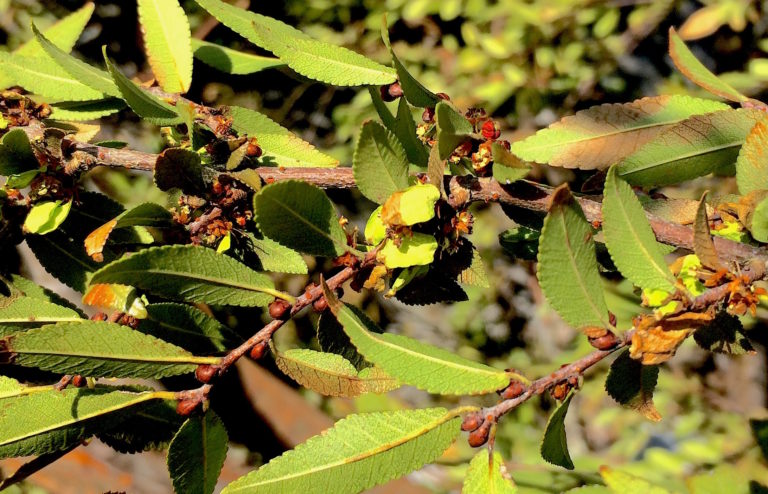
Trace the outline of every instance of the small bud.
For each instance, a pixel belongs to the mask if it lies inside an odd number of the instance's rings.
[[[462,422],[461,426],[461,430],[468,432],[471,432],[479,428],[485,421],[481,413],[472,413],[465,416]]]
[[[609,318],[609,322],[612,326],[616,326],[617,324],[617,319],[615,314],[609,311],[608,312]]]
[[[445,93],[439,92],[441,93],[436,93],[436,96],[441,99],[443,100],[450,101],[450,97]]]
[[[81,375],[75,375],[72,377],[71,384],[74,386],[78,388],[84,387],[87,383],[86,378]]]
[[[485,420],[478,428],[470,433],[468,438],[468,442],[471,447],[479,447],[483,445],[488,441],[492,423],[493,422],[489,420]]]
[[[509,141],[505,140],[498,140],[497,142],[503,146],[507,151],[511,150],[511,144]]]
[[[380,87],[380,94],[383,101],[387,102],[391,102],[397,99],[402,96],[402,89],[399,83],[396,82],[389,85],[383,86]]]
[[[484,138],[488,140],[496,140],[500,135],[500,130],[497,126],[493,120],[487,120],[482,124],[481,132]]]
[[[322,296],[316,300],[313,304],[313,308],[316,312],[321,313],[327,309],[328,305],[327,301],[324,296]]]
[[[588,340],[591,345],[596,349],[605,351],[609,350],[613,348],[619,343],[618,339],[614,333],[609,330],[605,335],[595,338],[589,338]]]
[[[264,341],[258,343],[251,349],[249,354],[252,359],[257,360],[261,359],[264,355],[266,351],[267,345],[268,344]]]
[[[258,144],[256,139],[252,138],[248,143],[246,149],[246,156],[253,158],[259,158],[262,154],[262,150]]]
[[[215,366],[207,364],[202,364],[197,367],[195,374],[196,378],[201,382],[206,384],[210,382],[216,376],[218,372],[218,368]]]
[[[552,397],[556,400],[561,401],[565,399],[569,392],[571,387],[568,383],[563,382],[556,385],[552,388],[551,393]]]
[[[525,386],[520,382],[515,380],[510,383],[510,385],[503,389],[500,393],[501,399],[508,400],[516,398],[522,394],[525,390]]]
[[[108,317],[106,313],[100,312],[98,312],[90,317],[90,320],[95,321],[106,321]]]
[[[432,107],[428,107],[426,108],[425,108],[422,114],[422,118],[423,122],[427,123],[431,123],[434,122],[435,113],[435,109]]]
[[[275,299],[269,306],[269,312],[270,316],[274,319],[281,319],[279,320],[287,319],[290,313],[291,304],[283,299]]]
[[[176,409],[177,414],[184,416],[188,416],[192,414],[196,410],[200,404],[200,401],[197,399],[183,399],[178,402]]]

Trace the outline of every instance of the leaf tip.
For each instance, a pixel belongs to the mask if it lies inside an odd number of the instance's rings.
[[[323,295],[326,301],[328,306],[333,314],[336,315],[338,314],[338,310],[341,308],[342,304],[334,292],[330,288],[327,284],[324,277],[321,274],[320,281],[323,292]]]

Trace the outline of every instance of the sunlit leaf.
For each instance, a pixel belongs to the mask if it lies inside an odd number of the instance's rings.
[[[138,14],[148,61],[151,68],[160,85],[168,93],[186,93],[191,85],[193,67],[190,26],[186,16],[177,0],[138,0]]]
[[[407,410],[350,415],[336,423],[334,427],[310,439],[253,472],[228,485],[222,492],[226,494],[246,492],[252,494],[280,494],[290,492],[301,492],[307,494],[354,494],[406,474],[437,458],[452,443],[459,432],[459,419],[455,413],[442,408]]]
[[[88,2],[84,6],[59,20],[43,31],[47,38],[53,40],[53,44],[58,48],[66,53],[70,52],[78,40],[91,17],[94,10],[94,2]],[[16,49],[14,53],[25,56],[39,56],[43,54],[43,49],[34,37]]]
[[[402,145],[394,135],[381,125],[375,122],[369,121],[363,125],[355,150],[353,158],[353,170],[356,183],[361,193],[369,199],[379,204],[383,203],[394,193],[408,187],[408,160]]]
[[[33,152],[28,138],[23,129],[17,128],[9,131],[4,135],[0,141],[0,175],[8,176],[39,168],[39,164]]]
[[[435,216],[435,204],[440,198],[440,190],[432,184],[417,184],[392,194],[384,203],[381,212],[381,220],[386,224],[392,226],[409,226],[428,221]]]
[[[703,265],[716,270],[724,267],[718,256],[712,237],[710,233],[709,222],[706,209],[706,191],[702,196],[697,209],[697,213],[694,225],[694,251]]]
[[[167,227],[172,226],[172,215],[167,209],[157,204],[151,203],[143,203],[121,214],[103,225],[89,234],[85,240],[86,253],[98,261],[101,256],[101,253],[110,235],[114,229],[135,226]]]
[[[60,120],[70,121],[93,120],[113,114],[125,108],[125,104],[121,99],[113,98],[81,102],[58,102],[51,105],[52,113],[52,118]]]
[[[76,77],[72,76],[59,66],[54,60],[47,56],[27,57],[12,53],[0,52],[0,61],[12,85],[18,85],[31,92],[48,98],[67,101],[83,101],[98,100],[104,98],[104,94],[80,82]]]
[[[403,94],[408,103],[421,108],[430,107],[434,108],[441,99],[426,88],[417,80],[411,75],[395,54],[390,42],[386,16],[382,18],[382,25],[381,32],[382,38],[393,59],[393,65],[397,72],[398,80],[403,92]]]
[[[598,105],[564,118],[530,137],[512,144],[512,152],[523,159],[568,168],[591,169],[604,169],[631,154],[670,127],[692,116],[728,109],[723,103],[679,95],[669,96],[645,97],[629,103]]]
[[[196,39],[192,39],[192,48],[194,57],[206,64],[228,74],[237,75],[243,75],[255,73],[266,69],[280,67],[286,65],[277,58],[256,55],[239,51],[209,42]]]
[[[629,494],[672,494],[668,491],[660,487],[656,486],[641,478],[621,471],[610,468],[603,465],[600,469],[600,473],[605,483],[614,493]]]
[[[58,200],[35,204],[30,210],[24,222],[23,228],[27,233],[43,235],[54,231],[65,221],[71,209],[72,201],[64,202]]]
[[[388,239],[376,257],[384,263],[387,268],[391,269],[430,264],[434,259],[434,255],[437,250],[438,246],[437,240],[432,235],[415,232],[400,238],[399,245],[394,241]]]
[[[745,140],[744,144],[740,150],[736,164],[736,180],[739,190],[742,195],[746,195],[753,191],[768,189],[768,122],[764,119],[755,123]]]
[[[461,494],[515,494],[517,489],[514,483],[502,473],[502,468],[506,472],[502,457],[498,452],[494,451],[492,460],[489,457],[489,453],[488,449],[484,448],[473,457],[467,470],[462,489]]]

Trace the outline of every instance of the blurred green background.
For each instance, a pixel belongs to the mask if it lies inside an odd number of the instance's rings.
[[[623,102],[654,94],[687,93],[705,96],[683,82],[665,53],[669,26],[679,27],[697,56],[744,93],[760,99],[768,88],[768,2],[732,1],[430,0],[290,0],[283,2],[250,2],[252,10],[280,19],[326,41],[350,47],[386,64],[390,61],[379,32],[385,12],[395,50],[411,72],[433,91],[446,92],[459,107],[483,106],[501,124],[503,138],[515,140],[580,109],[602,103]],[[688,341],[673,360],[662,368],[655,400],[664,420],[654,424],[612,402],[603,389],[607,365],[590,372],[570,409],[567,424],[569,444],[576,468],[572,473],[547,464],[538,456],[539,442],[554,402],[548,396],[530,401],[502,421],[495,441],[522,493],[556,493],[599,480],[599,465],[619,467],[680,493],[748,493],[750,479],[768,486],[768,465],[750,431],[749,418],[768,418],[765,313],[747,323],[758,354],[733,357],[708,354]],[[468,301],[448,306],[411,307],[373,295],[346,294],[389,330],[445,346],[463,355],[501,367],[514,367],[535,378],[591,351],[585,339],[564,324],[546,304],[535,281],[533,262],[514,258],[499,244],[499,234],[516,226],[498,207],[477,207],[473,241],[480,249],[491,278],[491,289],[470,288]],[[376,117],[367,91],[323,86],[274,69],[249,76],[229,76],[197,62],[190,98],[211,105],[236,104],[257,109],[349,164],[361,122]],[[76,50],[83,56],[98,62],[104,43],[127,75],[148,78],[133,2],[100,2]],[[29,20],[43,27],[85,3],[77,1],[0,0],[0,44],[10,50],[30,37]],[[365,396],[356,400],[327,399],[305,392],[306,399],[336,418],[351,412],[454,403],[405,388],[385,396]],[[147,176],[100,170],[90,175],[87,183],[128,205],[166,199]],[[458,492],[472,450],[461,440],[438,462],[411,477],[436,492]],[[121,139],[140,150],[159,151],[162,145],[158,130],[125,113],[105,119],[99,139]],[[182,2],[190,17],[194,35],[238,49],[259,52],[228,29],[213,22],[191,1]],[[254,464],[279,454],[285,446],[267,434],[257,441],[236,425],[248,419],[231,410],[223,413],[233,440],[250,447]],[[281,347],[314,345],[315,313],[294,321],[276,337]],[[330,195],[345,215],[361,226],[374,206],[354,191],[332,191]],[[606,281],[612,309],[625,324],[637,309],[637,297],[626,284]],[[535,167],[532,178],[551,183],[584,179],[578,172]],[[676,196],[696,198],[704,185],[725,193],[732,185],[725,178],[719,182],[698,181],[675,192]],[[261,314],[245,311],[219,314],[223,320],[247,332]],[[287,288],[298,292],[307,278],[293,277],[279,281]],[[23,270],[34,275],[39,271],[22,256]]]

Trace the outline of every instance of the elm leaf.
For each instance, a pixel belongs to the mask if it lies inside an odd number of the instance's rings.
[[[212,494],[214,490],[223,465],[225,460],[228,447],[228,437],[227,432],[221,420],[212,409],[208,409],[204,415],[191,417],[183,424],[174,437],[170,444],[167,458],[168,469],[176,493],[193,494]]]
[[[592,229],[578,204],[573,198],[566,186],[560,186],[552,196],[550,209],[545,219],[539,240],[537,276],[546,299],[565,322],[578,329],[589,327],[611,328],[597,265],[595,245],[592,236]]]
[[[27,136],[23,129],[18,128],[8,131],[0,140],[0,175],[8,176],[17,174],[36,169],[40,166],[35,156]]]
[[[628,103],[598,105],[566,117],[531,136],[512,144],[512,152],[522,159],[567,168],[592,169],[604,169],[624,158],[655,138],[664,130],[694,115],[709,113],[730,108],[723,103],[680,95],[645,97]]]
[[[503,460],[500,454],[494,450],[492,459],[489,458],[489,449],[483,448],[473,457],[467,470],[461,493],[462,494],[515,494],[518,490],[513,482],[502,474]]]
[[[504,371],[471,361],[444,349],[439,348],[402,335],[382,334],[375,324],[359,311],[348,305],[342,304],[324,284],[324,295],[332,311],[359,352],[366,359],[403,384],[412,385],[429,392],[450,395],[463,395],[482,394],[503,388],[509,384],[510,376]]]
[[[353,170],[356,183],[361,193],[366,197],[376,203],[383,204],[393,193],[408,188],[408,161],[405,151],[396,136],[380,124],[370,121],[363,124],[353,157]]]
[[[115,113],[125,108],[125,104],[121,99],[113,98],[102,99],[82,102],[74,101],[56,102],[51,105],[52,113],[52,118],[57,120],[70,121],[95,120]]]
[[[442,454],[455,439],[459,432],[459,418],[456,411],[449,411],[443,408],[391,411],[348,415],[322,434],[313,437],[265,465],[230,484],[223,490],[222,494],[246,493],[253,494],[280,494],[288,492],[301,492],[307,494],[353,494],[402,476],[434,460]]]
[[[79,81],[76,77],[72,76],[59,66],[56,61],[45,55],[30,57],[12,53],[0,52],[0,62],[4,69],[4,74],[13,85],[18,85],[31,92],[47,98],[66,101],[85,101],[98,100],[104,98],[104,94]]]
[[[55,231],[67,218],[72,206],[72,200],[64,203],[60,200],[36,203],[28,213],[25,219],[23,227],[25,232],[33,234],[43,235]]]
[[[234,331],[199,309],[190,305],[175,303],[154,303],[146,306],[146,318],[140,320],[137,328],[140,332],[151,335],[195,353],[205,353],[226,351],[242,342],[242,338]]]
[[[398,80],[403,92],[405,99],[412,105],[420,108],[424,108],[428,107],[433,108],[440,102],[440,98],[422,85],[419,81],[414,78],[397,57],[391,45],[389,35],[386,14],[382,20],[381,36],[392,57],[393,65],[397,72]]]
[[[261,56],[234,50],[230,48],[205,41],[192,38],[192,47],[194,57],[206,64],[228,74],[235,75],[243,75],[252,74],[266,69],[280,67],[286,65],[277,58]]]
[[[763,190],[768,189],[768,160],[765,159],[765,150],[768,149],[768,121],[764,119],[755,123],[747,136],[738,156],[736,163],[736,181],[741,195],[746,195],[757,190]]]
[[[89,283],[115,283],[133,286],[139,289],[171,299],[220,305],[226,305],[246,307],[259,306],[266,306],[276,298],[291,298],[276,290],[271,279],[265,275],[252,270],[243,264],[225,255],[204,247],[191,245],[171,245],[146,249],[115,261],[93,274]]]
[[[94,10],[94,2],[88,2],[83,7],[61,19],[49,27],[44,30],[45,36],[53,41],[54,45],[65,53],[69,53],[77,42],[91,17]],[[15,54],[32,57],[41,56],[44,52],[36,38],[32,38],[17,48],[14,52]]]
[[[452,154],[458,145],[469,139],[474,130],[471,123],[462,115],[455,110],[449,103],[444,101],[437,104],[435,108],[435,117],[437,128],[437,142],[440,159],[445,160]]]
[[[386,241],[383,247],[378,253],[377,257],[388,269],[403,268],[414,266],[428,265],[434,261],[434,255],[437,250],[438,246],[437,240],[432,235],[415,232],[400,239],[400,245],[397,245],[392,239]]]
[[[192,80],[193,61],[190,28],[188,19],[177,0],[138,0],[138,14],[148,61],[157,80],[164,91],[171,93],[185,93],[189,90]]]
[[[574,466],[568,450],[566,433],[564,421],[570,404],[574,394],[572,391],[559,406],[555,410],[551,415],[548,421],[544,436],[541,444],[540,451],[542,458],[548,462],[572,471]]]
[[[33,367],[65,374],[79,374],[92,377],[116,377],[157,378],[194,372],[198,364],[214,364],[218,362],[218,358],[196,357],[179,347],[127,327],[108,322],[83,320],[78,322],[66,322],[51,324],[12,335],[4,340],[4,351],[12,354],[13,363],[25,367]]]
[[[708,267],[716,271],[724,267],[720,260],[712,238],[709,226],[709,221],[706,210],[706,198],[707,192],[704,192],[698,204],[696,217],[694,224],[694,252],[704,266]]]
[[[76,311],[70,308],[57,305],[51,302],[28,296],[23,296],[12,299],[7,305],[0,306],[0,337],[9,335],[15,332],[24,330],[55,322],[71,322],[81,320],[81,315]]]
[[[615,265],[624,276],[643,289],[656,289],[671,292],[675,290],[675,280],[667,265],[639,200],[630,186],[618,176],[616,166],[609,168],[604,187],[604,198],[602,207],[603,223],[603,232],[608,250]]]
[[[87,254],[96,260],[101,257],[101,253],[112,231],[116,229],[137,226],[164,227],[169,227],[173,225],[172,216],[170,212],[162,206],[152,203],[144,203],[124,212],[93,231],[87,236],[84,242]]]
[[[410,226],[415,224],[427,222],[435,216],[435,206],[440,197],[440,190],[432,184],[417,184],[393,193],[384,203],[381,210],[381,220],[386,224],[392,226]]]
[[[653,393],[656,386],[659,370],[658,366],[652,365],[644,365],[639,361],[630,357],[628,350],[624,350],[612,363],[605,384],[605,390],[615,401],[623,406],[636,410],[648,419],[657,422],[661,420],[661,415],[656,408],[653,401]]]

